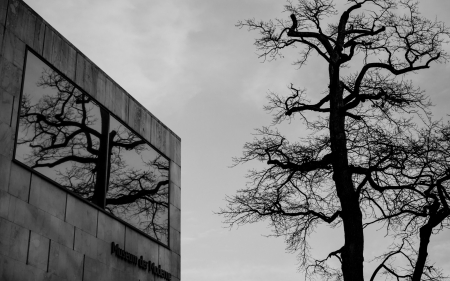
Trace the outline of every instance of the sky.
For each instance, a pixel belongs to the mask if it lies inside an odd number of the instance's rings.
[[[33,9],[182,139],[182,186],[181,277],[183,281],[218,281],[241,280],[246,281],[303,280],[303,274],[297,271],[298,265],[295,254],[286,252],[283,239],[270,237],[271,230],[265,222],[229,229],[223,222],[223,218],[215,213],[225,206],[225,195],[232,195],[246,184],[245,173],[253,165],[245,165],[232,168],[232,157],[241,156],[243,144],[253,139],[252,130],[270,124],[272,118],[263,109],[268,91],[283,93],[291,82],[315,92],[321,92],[327,86],[325,65],[314,59],[304,68],[299,70],[292,64],[296,54],[291,52],[283,58],[270,62],[258,58],[253,43],[257,34],[235,27],[237,21],[252,18],[265,20],[290,16],[282,12],[285,1],[253,0],[82,0],[25,0]],[[435,118],[443,118],[448,111],[450,78],[450,64],[438,65],[411,77],[423,89],[427,91],[436,107]],[[335,250],[343,240],[341,232],[318,228],[310,244],[317,254],[327,255],[327,251]],[[450,274],[450,266],[443,261],[450,260],[450,240],[447,232],[434,237],[429,249],[430,256]],[[420,5],[422,13],[429,18],[437,17],[450,23],[450,0],[422,0]],[[366,235],[366,253],[375,256],[381,245],[386,245],[384,234],[371,228]],[[294,138],[303,134],[301,123],[294,123],[281,126]]]

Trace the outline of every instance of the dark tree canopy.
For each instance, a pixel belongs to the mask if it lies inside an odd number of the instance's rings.
[[[237,24],[260,33],[254,44],[264,59],[276,59],[287,48],[296,47],[300,55],[292,60],[301,68],[315,54],[326,62],[328,78],[324,83],[325,94],[311,93],[292,84],[287,95],[271,93],[265,109],[274,115],[274,125],[257,130],[256,140],[245,144],[243,156],[235,159],[236,164],[257,161],[266,163],[263,169],[249,171],[250,183],[236,195],[227,198],[228,206],[221,211],[230,225],[251,223],[268,219],[271,224],[275,235],[285,237],[289,250],[298,252],[302,268],[310,278],[319,277],[323,280],[363,280],[365,276],[373,280],[384,278],[400,280],[440,280],[444,275],[427,259],[429,242],[433,234],[449,226],[450,220],[450,125],[441,121],[432,121],[430,101],[423,91],[408,80],[406,74],[422,71],[437,63],[447,62],[448,54],[441,48],[449,39],[449,30],[442,22],[421,17],[416,2],[408,0],[355,0],[343,1],[321,0],[288,1],[284,11],[291,13],[290,18],[267,21],[246,20]],[[378,258],[379,262],[374,272],[364,272],[364,228],[373,224],[382,225],[395,243]],[[319,223],[343,229],[345,244],[325,257],[313,257],[309,251],[308,238]],[[285,120],[294,121],[299,116],[309,133],[308,137],[298,140],[289,140],[275,128]],[[332,267],[331,258],[340,261],[340,267]],[[311,118],[306,112],[318,113],[316,118]]]

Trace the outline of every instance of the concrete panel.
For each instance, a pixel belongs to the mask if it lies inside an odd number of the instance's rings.
[[[77,52],[75,48],[64,41],[63,42],[63,47],[65,51],[66,49],[67,55],[65,58],[65,62],[67,66],[66,71],[67,74],[66,75],[72,80],[76,79],[75,78],[76,66],[76,56]]]
[[[30,204],[31,204],[57,217],[62,220],[64,220],[67,196],[66,192],[58,188],[49,182],[34,173],[31,180],[30,197]]]
[[[137,232],[130,228],[126,227],[125,240],[125,245],[124,250],[133,254],[138,253],[138,249],[140,245],[139,246],[138,236],[141,236]]]
[[[29,264],[37,268],[41,269],[45,271],[47,270],[48,262],[48,256],[50,243],[49,239],[34,232],[31,232],[30,238],[28,258],[27,264]]]
[[[165,154],[167,154],[166,147],[166,140],[168,132],[168,131],[162,123],[157,119],[156,118],[152,118],[151,129],[151,143],[159,150]]]
[[[161,148],[161,143],[160,145],[159,141],[161,137],[162,124],[161,123],[157,118],[152,118],[151,127],[151,131],[150,136],[151,134],[151,139],[150,141],[155,147],[159,149]]]
[[[140,269],[139,267],[136,267],[136,269],[133,275],[133,280],[146,281],[153,280],[155,279],[149,279],[153,277],[153,275],[152,273],[147,271],[147,270]]]
[[[129,103],[129,118],[128,122],[129,126],[137,132],[140,132],[141,121],[142,109],[141,105],[136,101],[135,100],[130,98]]]
[[[17,279],[14,279],[14,267],[17,262],[18,261],[13,260],[6,256],[0,255],[0,280],[10,281],[14,281]]]
[[[0,57],[0,88],[11,94],[17,98],[20,96],[20,91],[22,74],[22,70],[11,62],[6,59]]]
[[[21,226],[31,230],[39,234],[56,241],[61,244],[65,245],[68,247],[73,247],[74,231],[74,227],[60,219],[36,207],[21,200],[11,196],[10,200],[9,213],[8,219],[13,222]]]
[[[166,144],[165,146],[166,148],[164,153],[170,158],[172,157],[170,155],[175,154],[173,153],[172,140],[173,134],[171,130],[169,129],[167,129],[166,140]]]
[[[7,191],[9,186],[9,182],[10,168],[12,163],[10,157],[7,157],[0,155],[0,190]]]
[[[129,274],[126,272],[122,272],[117,276],[115,276],[111,279],[115,281],[130,280],[136,280],[135,276],[133,274]]]
[[[34,35],[35,30],[36,20],[36,16],[29,8],[24,6],[25,11],[24,15],[25,17],[22,22],[21,33],[22,36],[20,37],[24,42],[30,46],[33,46],[34,39],[35,33]]]
[[[84,272],[83,281],[109,281],[111,277],[110,270],[112,271],[112,269],[111,269],[104,264],[98,261],[87,256],[86,255],[84,262]]]
[[[175,159],[176,157],[176,144],[177,138],[173,132],[170,132],[169,135],[169,152],[168,156],[169,158],[180,166],[181,165],[177,163]]]
[[[68,194],[67,196],[66,222],[71,224],[94,236],[97,234],[97,222],[98,210],[89,205],[82,201]]]
[[[14,145],[14,139],[15,133],[13,129],[9,125],[4,123],[0,123],[0,154],[9,158],[12,158],[13,151]]]
[[[7,124],[10,124],[11,122],[13,109],[13,105],[15,97],[12,95],[1,89],[0,90],[0,122]]]
[[[64,62],[64,50],[62,44],[62,40],[56,31],[52,39],[51,51],[50,58],[48,58],[51,64],[52,64],[58,69],[62,72],[64,73],[64,70],[65,66],[63,62]],[[46,34],[48,29],[51,27],[47,26],[46,27]],[[44,44],[44,48],[46,47]]]
[[[96,89],[96,84],[97,78],[99,71],[98,67],[93,63],[90,60],[86,59],[85,62],[84,83],[85,90],[92,96],[95,97],[97,92]]]
[[[180,232],[181,232],[181,211],[177,208],[171,204],[170,203],[169,209],[170,207],[170,212],[169,210],[170,216],[170,227]]]
[[[84,85],[84,81],[85,63],[85,57],[78,53],[77,52],[77,57],[76,62],[77,60],[76,66],[75,83],[81,87],[85,86]]]
[[[103,74],[105,78],[105,94],[103,99],[102,102],[110,111],[114,113],[114,105],[119,103],[119,101],[116,101],[114,96],[114,92],[115,84],[111,79],[104,74]],[[101,72],[102,73],[104,72],[100,71],[99,71],[99,76]]]
[[[153,262],[157,263],[159,258],[159,245],[146,237],[135,231],[129,228],[126,228],[126,239],[125,250],[135,255],[136,255],[139,259],[141,255],[146,261],[150,260]],[[128,274],[132,274],[136,278],[141,280],[149,274],[143,274],[143,270],[138,267],[130,266],[127,263],[125,266],[125,270]]]
[[[8,192],[12,195],[24,201],[28,201],[29,194],[30,190],[30,186],[31,172],[28,170],[12,162],[10,172],[10,176]]]
[[[50,27],[46,25],[45,28],[44,41],[43,50],[43,54],[42,52],[43,57],[49,61],[51,61],[52,53],[52,51],[53,37],[56,36],[56,35],[53,29]]]
[[[172,252],[171,255],[171,274],[176,277],[180,278],[181,262],[181,256],[176,253]]]
[[[4,33],[4,27],[1,23],[0,26],[0,50],[2,50],[3,43]],[[1,13],[1,9],[0,11]]]
[[[10,246],[10,237],[11,229],[13,224],[9,221],[4,219],[0,219],[0,254],[3,255],[8,255]]]
[[[7,29],[4,34],[4,38],[2,48],[2,52],[3,58],[11,63],[18,68],[21,69],[23,68],[25,55],[25,43],[18,38],[17,36]],[[20,79],[22,77],[17,77]]]
[[[156,280],[155,275],[151,272],[150,272],[147,270],[145,274],[147,276],[144,278],[140,279],[140,281],[154,281]]]
[[[174,144],[175,149],[174,162],[181,167],[181,140],[177,138],[174,139],[175,145]],[[181,185],[180,186],[181,188]]]
[[[149,260],[157,264],[159,259],[159,245],[146,237],[131,229],[127,228],[126,236],[127,238],[127,245],[125,246],[125,250],[135,255],[139,258],[141,255],[147,261]],[[136,266],[131,266],[127,263],[119,259],[114,256],[111,256],[111,262],[114,262],[113,267],[118,268],[122,268],[127,275],[132,275],[134,279],[147,280],[153,280],[153,275],[147,271],[145,271]]]
[[[54,216],[50,215],[45,216],[44,226],[41,231],[44,236],[49,238],[69,248],[73,248],[74,238],[74,226],[73,226]]]
[[[48,60],[52,64],[63,73],[67,75],[65,71],[64,71],[66,67],[66,62],[64,58],[65,57],[63,45],[63,41],[59,35],[59,34],[55,32],[53,36],[52,41],[50,57]],[[47,30],[51,28],[47,24],[45,33],[47,33]],[[70,77],[69,78],[73,80],[74,76]],[[46,43],[45,41],[44,44]],[[45,44],[44,47],[45,49]]]
[[[61,277],[61,279],[66,279],[70,281],[82,281],[83,265],[84,258],[83,255],[51,240],[50,248],[49,263],[48,271],[57,275]]]
[[[129,102],[130,98],[129,97],[123,89],[114,83],[113,84],[113,89],[114,93],[113,98],[114,102],[113,103],[112,112],[116,115],[122,120],[126,123],[128,123],[128,118]]]
[[[0,218],[0,253],[7,257],[21,262],[26,263],[29,235],[29,230],[8,221]]]
[[[6,25],[6,17],[8,5],[8,0],[0,0],[0,24],[4,26]]]
[[[170,180],[176,185],[181,188],[181,167],[173,161],[170,161]]]
[[[173,132],[169,132],[169,145],[168,154],[169,158],[173,161],[178,165],[181,166],[181,142],[178,138]]]
[[[76,59],[76,52],[74,48],[63,39],[60,35],[55,32],[48,30],[51,28],[46,25],[46,33],[52,33],[52,39],[51,43],[45,40],[44,44],[49,43],[52,45],[48,47],[44,45],[44,50],[49,48],[51,49],[49,58],[46,57],[55,67],[63,73],[70,79],[73,81],[75,79]]]
[[[101,71],[98,72],[96,83],[96,90],[97,88],[95,95],[96,100],[100,102],[102,104],[109,108],[107,104],[105,104],[105,101],[107,96],[106,87],[106,79],[105,74]]]
[[[35,27],[36,17],[30,10],[27,6],[19,2],[19,5],[17,5],[17,1],[13,1],[9,7],[6,25],[6,28],[13,32],[16,36],[29,45],[32,45],[34,37],[34,33]]]
[[[171,268],[171,251],[168,249],[162,246],[159,246],[159,251],[158,264],[161,265],[161,268],[166,271],[170,272]],[[156,262],[155,263],[156,265]]]
[[[174,205],[176,208],[181,209],[181,188],[172,182],[170,182],[170,204]]]
[[[97,242],[97,260],[105,264],[109,267],[112,267],[124,271],[126,262],[123,261],[116,257],[115,255],[111,254],[111,243],[98,239]],[[123,248],[123,243],[119,243],[120,247]]]
[[[133,277],[127,274],[122,270],[116,269],[117,268],[112,268],[112,270],[110,280],[113,281],[131,280],[135,280]]]
[[[169,155],[170,151],[169,142],[169,134],[170,132],[168,128],[163,125],[163,127],[161,133],[162,133],[160,139],[161,146],[160,149],[163,154],[168,155]]]
[[[33,46],[35,34],[35,29],[37,17],[36,16],[31,10],[26,7],[25,6],[25,11],[24,16],[26,17],[22,20],[21,35],[20,39],[30,46]]]
[[[30,231],[27,229],[12,223],[11,227],[10,240],[9,255],[11,258],[21,262],[26,263],[27,257],[28,244]]]
[[[108,266],[110,266],[112,261],[111,258],[112,257],[111,252],[111,244],[110,242],[106,242],[102,240],[98,239],[97,242],[97,251],[96,260],[97,260],[104,264]]]
[[[8,215],[8,220],[9,220],[19,225],[40,233],[44,225],[46,217],[46,213],[38,208],[27,203],[15,197],[11,196],[10,201]]]
[[[159,244],[156,243],[152,241],[146,237],[138,233],[137,232],[136,239],[138,247],[136,254],[138,257],[142,256],[146,260],[150,260],[153,262],[157,262],[159,258]]]
[[[80,253],[95,259],[96,257],[97,259],[97,240],[99,240],[92,235],[78,228],[75,228],[74,250]]]
[[[155,117],[145,110],[142,110],[141,115],[141,121],[139,134],[145,139],[150,142],[151,140],[151,127],[152,119]]]
[[[0,190],[0,218],[4,218],[7,219],[8,217],[9,211],[10,197],[11,197],[9,193],[5,191]]]
[[[146,238],[145,239],[141,244],[140,242],[140,249],[141,247],[143,251],[141,252],[139,252],[139,254],[144,256],[145,259],[150,260],[153,262],[155,262],[159,260],[159,251],[160,245]]]
[[[101,239],[107,242],[113,242],[118,243],[122,245],[125,243],[125,225],[105,214],[99,211],[98,218],[98,225],[97,238]]]
[[[171,250],[178,254],[181,254],[180,250],[180,232],[172,228],[170,228],[170,246]]]
[[[59,276],[54,272],[46,272],[46,271],[42,273],[44,274],[37,274],[36,277],[35,281],[67,281],[67,279],[63,278],[60,276]]]
[[[80,53],[77,53],[76,66],[75,82],[81,87],[89,94],[95,98],[96,98],[96,89],[99,70],[90,60],[85,57]]]
[[[43,55],[44,42],[45,30],[46,25],[44,21],[39,17],[36,18],[36,19],[34,35],[34,39],[33,42],[32,47],[38,54]]]
[[[15,264],[14,262],[14,279],[12,280],[29,281],[44,281],[50,280],[45,278],[46,274],[46,272],[45,271],[40,269],[20,262],[16,262]]]

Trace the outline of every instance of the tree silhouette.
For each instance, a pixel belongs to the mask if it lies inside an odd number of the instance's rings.
[[[154,237],[167,243],[168,233],[168,179],[169,165],[167,160],[154,150],[144,141],[111,116],[106,110],[99,106],[86,94],[82,92],[58,73],[40,62],[37,68],[40,73],[31,73],[37,58],[29,54],[32,58],[27,64],[30,70],[26,72],[25,81],[29,93],[24,92],[21,101],[19,121],[19,132],[16,151],[16,158],[45,175],[76,194],[90,201],[116,216],[121,218]]]
[[[301,68],[314,53],[328,65],[328,86],[323,97],[311,95],[291,84],[289,96],[271,93],[265,109],[274,114],[274,125],[299,116],[311,134],[298,142],[289,142],[278,130],[268,127],[259,128],[255,141],[245,144],[243,156],[235,159],[236,164],[257,160],[267,164],[263,169],[249,171],[250,184],[236,195],[228,198],[228,207],[220,211],[230,225],[252,223],[269,218],[275,236],[285,236],[289,251],[299,251],[300,264],[308,277],[319,276],[323,279],[363,280],[364,228],[375,223],[384,223],[388,232],[396,239],[392,247],[379,257],[380,263],[371,276],[371,281],[382,273],[393,279],[434,280],[442,278],[442,273],[427,262],[427,248],[431,235],[449,225],[449,187],[450,171],[448,165],[449,125],[431,121],[430,103],[422,91],[404,78],[405,74],[429,68],[433,62],[445,62],[449,55],[442,50],[442,44],[448,40],[449,32],[443,23],[422,18],[417,8],[417,3],[407,0],[345,0],[345,9],[339,13],[333,0],[298,0],[295,5],[289,1],[284,10],[291,13],[290,20],[258,21],[253,19],[239,22],[238,26],[258,31],[260,36],[254,43],[263,59],[276,59],[286,47],[300,48],[300,56],[295,62]],[[308,237],[319,223],[342,227],[344,234],[344,245],[323,259],[314,259],[309,252]],[[339,268],[333,267],[329,261],[333,257],[341,263]],[[403,267],[396,266],[401,258],[405,262]],[[319,113],[316,118],[307,112]]]

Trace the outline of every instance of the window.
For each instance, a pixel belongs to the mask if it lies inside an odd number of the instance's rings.
[[[81,197],[103,208],[108,212],[132,225],[157,240],[168,245],[169,161],[156,151],[145,141],[115,118],[105,109],[97,104],[93,99],[28,50],[19,116],[19,125],[15,153],[15,159]]]

